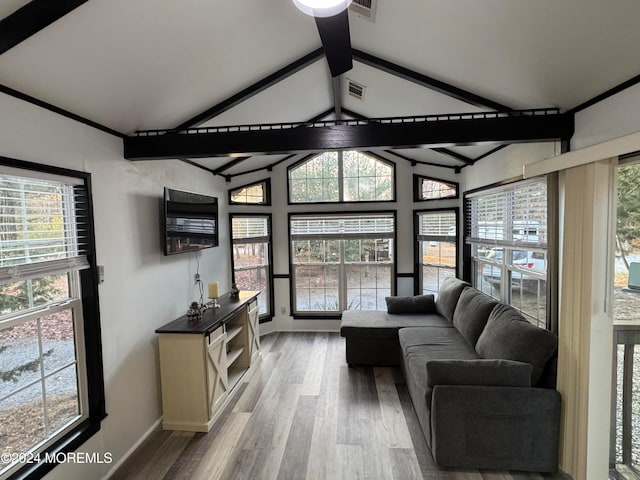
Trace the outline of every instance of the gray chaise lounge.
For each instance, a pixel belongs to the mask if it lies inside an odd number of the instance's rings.
[[[417,298],[422,305],[422,313],[393,313],[374,311],[348,311],[343,314],[341,333],[346,339],[346,354],[348,365],[399,365],[402,369],[412,401],[426,439],[437,464],[442,467],[478,468],[543,472],[557,471],[560,409],[560,395],[555,389],[555,359],[558,339],[551,333],[530,324],[514,309],[493,300],[458,279],[448,279],[442,285],[436,302],[429,304],[429,297],[392,298],[395,311],[403,311],[403,301],[407,311],[415,311]]]

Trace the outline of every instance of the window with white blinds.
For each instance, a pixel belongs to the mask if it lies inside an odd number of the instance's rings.
[[[293,314],[301,316],[309,315],[323,317],[351,309],[386,309],[385,297],[393,294],[393,281],[395,268],[394,251],[395,229],[395,215],[391,213],[360,213],[335,215],[290,215]]]
[[[436,293],[439,289],[440,285],[445,278],[456,276],[457,264],[457,243],[456,238],[457,210],[439,210],[437,211],[428,211],[416,212],[416,220],[415,224],[417,228],[415,235],[417,243],[418,261],[418,291],[424,294]]]
[[[394,233],[394,216],[390,214],[377,214],[373,215],[357,214],[358,215],[312,216],[295,216],[291,218],[290,228],[292,240],[320,236],[325,239],[332,238],[332,239],[347,238],[356,236],[360,238],[372,237],[381,238],[392,238]]]
[[[267,241],[269,234],[269,226],[268,217],[262,216],[251,217],[247,216],[232,216],[232,238],[234,242],[239,241],[245,243],[249,241]]]
[[[548,237],[547,214],[547,178],[537,178],[468,194],[465,200],[465,242],[471,246],[472,284],[478,289],[500,301],[511,305],[520,310],[530,322],[543,328],[547,327],[547,249]]]
[[[93,434],[88,422],[90,417],[99,419],[104,417],[104,390],[100,344],[99,311],[95,267],[89,263],[93,246],[93,238],[88,174],[63,170],[78,177],[61,175],[62,170],[46,166],[47,173],[34,170],[31,163],[31,169],[2,165],[0,175],[0,409],[6,422],[0,432],[2,451],[15,455],[0,460],[0,477],[20,476],[23,469],[46,469],[45,460],[39,465],[37,460],[42,452],[53,452],[65,447],[69,440],[83,442]],[[20,458],[33,458],[33,464],[21,462]]]
[[[466,225],[466,243],[481,243],[486,245],[532,247],[546,248],[547,240],[547,186],[546,179],[536,179],[467,195],[465,207]]]
[[[84,188],[71,182],[67,183],[6,175],[0,175],[0,279],[25,278],[59,272],[72,268],[82,268],[87,266],[87,201]]]
[[[262,319],[272,315],[272,290],[270,216],[264,215],[232,215],[231,221],[233,280],[240,290],[255,291],[260,291],[258,298],[259,313]]]

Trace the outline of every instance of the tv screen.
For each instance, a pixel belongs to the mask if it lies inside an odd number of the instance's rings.
[[[218,201],[216,197],[165,188],[164,193],[165,241],[165,255],[189,252],[218,246]]]

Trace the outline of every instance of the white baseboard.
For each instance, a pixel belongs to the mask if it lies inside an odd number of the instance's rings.
[[[142,444],[151,434],[160,429],[162,421],[162,417],[160,417],[134,444],[110,469],[103,478],[102,480],[108,480],[128,459]]]

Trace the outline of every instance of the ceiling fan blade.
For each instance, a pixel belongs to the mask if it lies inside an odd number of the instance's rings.
[[[316,24],[318,29],[332,77],[336,77],[351,69],[353,65],[352,60],[350,36],[348,17],[348,8],[342,12],[332,17],[315,17]]]

